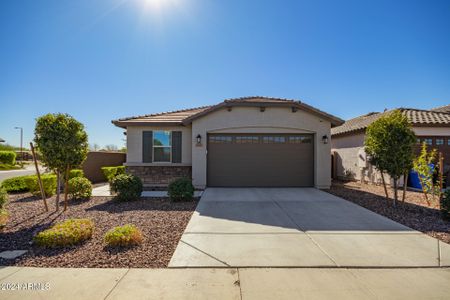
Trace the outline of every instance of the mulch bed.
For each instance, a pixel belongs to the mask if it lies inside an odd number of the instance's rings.
[[[433,202],[431,195],[429,197],[431,203],[429,207],[423,195],[421,192],[407,191],[404,204],[401,203],[401,199],[403,191],[399,191],[399,196],[400,202],[395,209],[393,206],[393,201],[385,199],[385,194],[383,186],[364,184],[357,182],[338,182],[333,182],[332,188],[327,192],[352,202],[409,227],[427,234],[442,241],[450,244],[450,222],[442,219],[440,214],[437,196]],[[388,188],[389,197],[393,199],[393,191]]]
[[[55,212],[55,198],[48,199],[50,212],[46,214],[42,201],[28,193],[11,195],[8,207],[10,218],[8,225],[0,233],[0,251],[11,250],[30,250],[27,254],[14,260],[0,259],[0,265],[30,266],[39,267],[93,267],[108,268],[112,267],[149,268],[167,267],[172,255],[183,232],[196,206],[198,201],[173,203],[166,198],[143,198],[139,200],[127,202],[118,202],[109,197],[97,197],[84,201],[73,201],[69,206],[66,212],[62,212],[63,202],[60,206],[60,212]],[[95,230],[92,238],[81,245],[57,249],[48,249],[31,244],[33,236],[40,231],[68,218],[91,218],[95,223]],[[104,234],[113,227],[129,223],[134,224],[142,231],[144,238],[142,245],[132,248],[112,249],[106,248],[103,240]]]

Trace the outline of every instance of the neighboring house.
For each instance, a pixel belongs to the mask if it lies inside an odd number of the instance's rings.
[[[6,141],[1,138],[0,139],[0,143],[4,142]]]
[[[128,172],[141,177],[146,187],[164,186],[174,179],[180,177],[191,177],[195,187],[218,186],[232,187],[241,186],[314,186],[320,188],[329,188],[331,183],[330,128],[344,123],[340,119],[299,101],[255,96],[225,100],[217,105],[121,119],[112,121],[115,125],[126,129],[127,143],[127,157],[125,165]]]
[[[354,179],[359,180],[363,179],[372,182],[380,182],[381,179],[378,173],[368,164],[364,149],[365,130],[369,125],[380,117],[392,111],[386,111],[381,113],[375,112],[371,113],[348,120],[343,125],[336,127],[331,130],[332,139],[333,167],[333,172],[335,177],[341,179]],[[446,112],[445,107],[429,110],[425,110],[405,108],[399,108],[411,123],[414,131],[417,136],[417,144],[416,151],[420,151],[420,144],[424,142],[431,147],[436,149],[444,154],[444,160],[445,164],[450,164],[450,113]],[[448,111],[449,106],[446,106]]]
[[[439,112],[450,113],[450,105],[446,105],[446,106],[437,107],[430,110],[432,111]]]

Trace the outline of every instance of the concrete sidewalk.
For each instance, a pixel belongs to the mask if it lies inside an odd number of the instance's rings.
[[[96,269],[6,267],[0,269],[0,299],[156,299],[331,299],[447,299],[450,294],[450,268],[407,269],[331,269],[317,268],[313,269],[303,268],[235,268],[147,269]],[[33,284],[37,290],[32,290]]]

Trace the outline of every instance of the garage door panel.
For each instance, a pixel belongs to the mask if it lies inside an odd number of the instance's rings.
[[[314,165],[312,135],[257,135],[247,135],[238,134],[234,135],[210,135],[208,145],[208,186],[314,186]]]

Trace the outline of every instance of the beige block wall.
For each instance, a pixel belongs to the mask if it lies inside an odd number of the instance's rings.
[[[192,136],[196,137],[199,133],[202,137],[202,145],[198,147],[193,139],[192,142],[192,175],[194,185],[199,188],[204,188],[207,183],[207,166],[206,138],[208,133],[217,132],[240,133],[311,133],[315,134],[315,186],[319,188],[329,188],[331,183],[331,161],[330,157],[331,143],[323,144],[322,139],[323,134],[330,137],[330,122],[319,117],[303,111],[292,112],[290,108],[272,107],[267,107],[263,113],[258,107],[233,107],[231,112],[224,108],[193,121],[192,128]]]
[[[127,159],[125,165],[132,166],[159,166],[182,165],[191,165],[191,157],[192,159],[191,150],[191,143],[192,137],[191,130],[191,126],[168,126],[164,127],[142,126],[127,126]],[[182,164],[162,163],[142,163],[142,131],[156,131],[159,130],[182,131]]]

